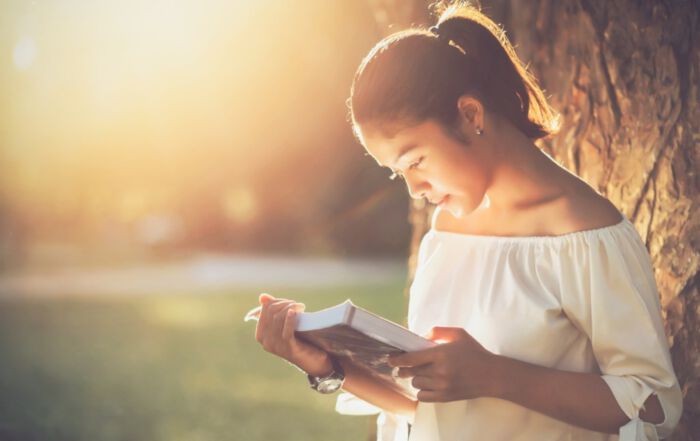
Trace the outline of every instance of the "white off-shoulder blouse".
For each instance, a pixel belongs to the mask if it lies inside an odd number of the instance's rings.
[[[408,328],[423,336],[434,326],[462,327],[491,352],[534,364],[568,371],[600,374],[629,420],[616,436],[579,428],[506,400],[488,397],[442,403],[418,403],[414,419],[409,422],[393,415],[381,414],[379,422],[398,424],[389,439],[380,424],[380,440],[385,441],[450,441],[454,440],[515,441],[646,441],[668,437],[678,422],[682,411],[682,394],[672,365],[662,319],[659,297],[648,253],[632,223],[625,216],[615,225],[557,236],[513,237],[471,235],[430,229],[422,238],[414,280],[410,288]],[[640,420],[639,411],[650,394],[657,394],[666,419],[657,425]],[[348,407],[352,400],[346,395],[338,400],[338,412]],[[406,423],[411,423],[409,436]]]

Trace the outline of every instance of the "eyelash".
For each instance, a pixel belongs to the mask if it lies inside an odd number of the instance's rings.
[[[419,165],[423,161],[424,157],[420,157],[420,158],[411,164],[410,164],[408,168],[409,170],[413,169]],[[398,177],[401,177],[403,180],[403,176],[400,171],[395,171],[390,175],[389,180],[394,180]]]

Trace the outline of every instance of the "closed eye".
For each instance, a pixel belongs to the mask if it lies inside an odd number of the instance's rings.
[[[416,160],[416,161],[411,164],[410,163],[409,169],[413,169],[419,166],[420,165],[424,158],[424,157],[421,156],[421,157]]]
[[[408,170],[411,170],[416,168],[420,165],[424,158],[425,157],[421,157],[409,165]],[[398,170],[396,171],[392,171],[394,172],[390,175],[389,179],[394,180],[398,177],[404,178],[403,174],[399,171]]]

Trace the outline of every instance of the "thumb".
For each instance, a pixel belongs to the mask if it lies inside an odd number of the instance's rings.
[[[276,298],[266,293],[261,293],[259,296],[259,303],[262,305],[264,305],[272,301]]]
[[[426,337],[430,340],[440,343],[445,343],[453,341],[458,339],[464,336],[465,332],[464,328],[458,327],[448,327],[436,326],[438,327],[433,327]]]

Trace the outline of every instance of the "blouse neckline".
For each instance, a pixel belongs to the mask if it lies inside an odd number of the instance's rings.
[[[576,231],[559,235],[529,236],[507,236],[485,235],[472,234],[438,230],[431,227],[428,232],[437,236],[446,237],[453,237],[465,240],[488,242],[557,242],[586,237],[597,236],[609,232],[613,232],[624,228],[630,226],[634,227],[623,213],[619,213],[621,217],[620,221],[613,224],[601,227],[590,229]]]

